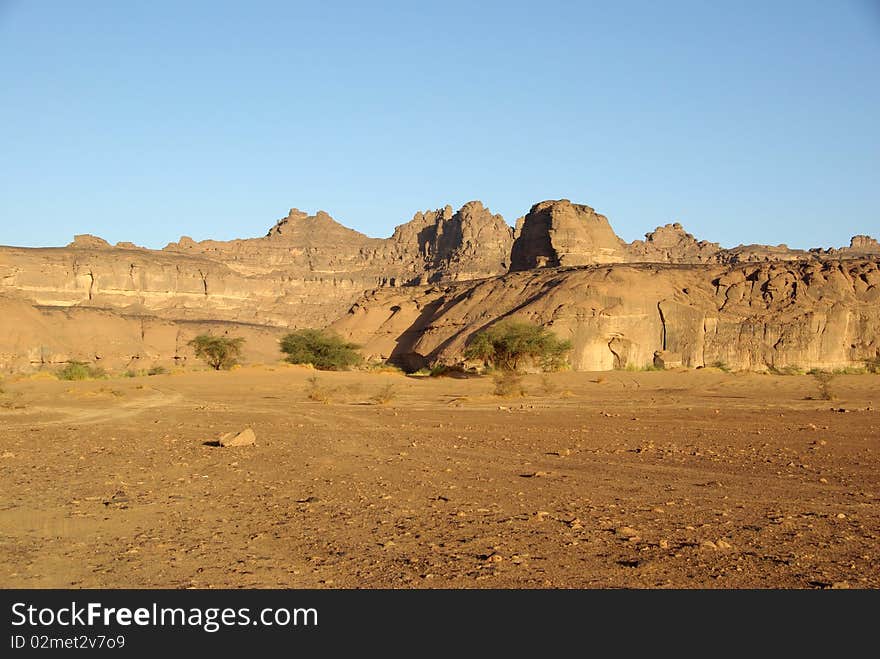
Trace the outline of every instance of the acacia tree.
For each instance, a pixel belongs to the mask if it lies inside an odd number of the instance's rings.
[[[241,337],[223,337],[210,334],[202,334],[191,340],[189,344],[193,349],[196,356],[202,359],[216,370],[228,369],[236,364],[245,340]]]
[[[357,365],[363,361],[363,357],[357,351],[358,345],[346,341],[335,333],[314,329],[301,329],[284,336],[280,343],[280,350],[287,355],[286,361],[295,364],[311,364],[319,370],[343,370]]]
[[[498,323],[474,336],[464,352],[466,359],[479,359],[497,369],[517,372],[523,361],[529,359],[540,364],[544,370],[556,370],[564,364],[565,355],[572,347],[570,341],[559,339],[546,328],[526,322],[509,320]]]

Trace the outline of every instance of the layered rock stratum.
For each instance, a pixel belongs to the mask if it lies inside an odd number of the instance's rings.
[[[383,240],[346,228],[321,210],[313,216],[294,208],[262,238],[195,241],[186,236],[158,251],[80,234],[64,248],[0,247],[0,370],[27,370],[75,360],[97,362],[115,370],[192,360],[187,343],[194,335],[209,331],[246,337],[246,357],[252,361],[278,360],[277,338],[292,328],[329,326],[363,345],[366,355],[415,368],[436,362],[457,363],[471,335],[502,318],[517,317],[542,323],[573,343],[572,367],[585,371],[649,365],[657,352],[678,357],[686,367],[723,364],[732,368],[759,369],[789,366],[831,368],[859,365],[880,355],[880,244],[868,235],[855,236],[848,247],[794,250],[784,246],[743,245],[729,249],[695,238],[676,223],[664,225],[629,245],[615,234],[607,218],[586,205],[557,200],[537,203],[513,228],[478,202],[417,213]]]

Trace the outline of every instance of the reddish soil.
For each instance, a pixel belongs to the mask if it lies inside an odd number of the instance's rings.
[[[318,374],[318,401],[308,400],[310,370],[263,365],[224,373],[205,372],[72,383],[42,380],[6,381],[0,404],[0,587],[473,588],[618,587],[805,588],[880,587],[880,375],[837,376],[830,385],[835,401],[818,400],[813,377],[723,373],[718,371],[573,373],[526,377],[524,397],[497,398],[491,379],[413,378],[384,373]],[[206,445],[225,432],[254,429],[257,445],[233,448]]]

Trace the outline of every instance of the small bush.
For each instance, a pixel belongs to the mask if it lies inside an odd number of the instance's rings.
[[[871,359],[865,360],[865,366],[866,370],[870,373],[876,374],[880,374],[880,355],[879,355]]]
[[[716,361],[708,365],[709,367],[718,369],[726,373],[732,372],[730,366],[725,362],[720,361]]]
[[[652,364],[640,365],[632,364],[628,364],[624,369],[625,371],[630,372],[648,372],[661,371],[665,370],[663,367]]]
[[[215,370],[229,370],[236,364],[245,340],[241,337],[229,337],[215,336],[211,334],[204,334],[196,337],[188,343],[194,350],[196,356],[202,359]]]
[[[518,371],[523,362],[530,360],[540,365],[545,371],[558,370],[565,365],[565,357],[572,347],[569,341],[559,339],[549,330],[539,325],[523,322],[508,320],[498,323],[474,335],[464,354],[466,359],[478,359],[495,368],[506,371]]]
[[[339,336],[331,332],[312,329],[302,329],[289,334],[283,337],[280,343],[281,352],[287,354],[286,361],[293,364],[310,364],[320,370],[344,370],[359,365],[364,359],[357,351],[358,345],[347,342]]]
[[[316,374],[307,378],[306,394],[308,399],[313,401],[327,404],[331,401],[334,390],[323,386]]]
[[[103,378],[105,376],[105,372],[103,368],[92,366],[88,363],[76,361],[71,361],[56,373],[58,379],[68,381],[74,381]]]
[[[404,370],[397,365],[384,361],[382,362],[377,362],[369,363],[365,368],[369,371],[375,373],[383,373],[404,374]]]
[[[162,366],[154,366],[147,371],[147,375],[150,376],[163,375],[168,374],[168,370]]]
[[[371,401],[376,404],[380,404],[382,405],[387,404],[393,400],[396,396],[396,391],[394,385],[389,383],[382,387],[375,395],[371,397]]]
[[[555,394],[558,390],[558,386],[553,382],[549,376],[543,375],[541,381],[541,390],[544,395],[549,396]]]
[[[834,396],[831,390],[831,383],[835,377],[832,373],[825,371],[815,371],[810,373],[815,380],[818,391],[818,399],[828,401],[833,400]]]
[[[793,365],[789,366],[784,366],[780,367],[772,366],[768,367],[769,372],[774,375],[792,376],[795,375],[805,375],[805,370],[798,366]]]
[[[494,372],[492,376],[495,387],[493,392],[495,396],[507,397],[524,396],[526,392],[523,386],[523,376],[516,371],[510,370],[500,370]]]
[[[428,373],[430,377],[449,377],[463,379],[468,377],[467,371],[460,365],[449,365],[438,363],[431,367]]]
[[[125,371],[122,375],[123,377],[128,378],[132,378],[139,377],[142,373],[138,371],[129,369]]]

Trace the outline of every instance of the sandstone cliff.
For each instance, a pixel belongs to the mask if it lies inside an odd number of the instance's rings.
[[[597,213],[589,206],[574,204],[567,200],[541,202],[533,206],[520,224],[511,255],[511,271],[520,271],[543,267],[572,266],[596,263],[615,263],[627,260],[625,243],[614,233],[606,217]]]
[[[249,359],[276,359],[276,339],[290,328],[334,325],[377,355],[416,365],[436,360],[455,361],[470,333],[509,314],[523,314],[571,336],[575,344],[574,367],[586,369],[645,365],[659,349],[681,356],[685,365],[696,366],[717,361],[745,369],[795,363],[802,366],[849,365],[876,350],[876,273],[880,244],[869,236],[855,236],[848,247],[805,251],[754,244],[727,249],[695,238],[676,223],[659,228],[628,245],[615,234],[606,218],[588,206],[552,200],[535,204],[514,229],[478,202],[417,213],[385,239],[372,238],[343,226],[322,210],[312,216],[294,208],[262,237],[227,241],[181,239],[157,251],[125,242],[112,246],[96,236],[78,235],[68,247],[31,249],[0,246],[0,370],[21,369],[79,359],[121,368],[134,362],[167,363],[187,359],[186,340],[205,328],[248,336]]]
[[[259,326],[271,328],[323,327],[344,312],[366,289],[419,282],[478,278],[506,273],[513,232],[499,215],[493,215],[478,202],[471,202],[455,213],[449,208],[417,214],[410,223],[400,225],[389,239],[374,239],[340,225],[323,211],[310,216],[294,208],[262,238],[195,242],[186,236],[160,250],[149,250],[124,242],[114,247],[96,236],[78,235],[68,247],[32,249],[0,246],[0,314],[15,302],[33,307],[35,312],[54,319],[53,310],[77,310],[67,318],[84,321],[55,324],[56,337],[30,335],[28,326],[38,318],[32,314],[28,321],[11,327],[5,337],[0,336],[0,369],[19,368],[25,363],[61,362],[97,352],[91,348],[73,351],[90,311],[98,325],[107,325],[107,313],[128,319],[148,319],[172,324],[225,323],[224,328]],[[115,368],[140,353],[165,361],[181,357],[177,346],[145,342],[138,350],[131,344],[104,352]]]
[[[481,282],[415,289],[377,290],[364,297],[332,327],[365,346],[365,353],[415,368],[436,362],[459,363],[464,346],[474,333],[502,319],[514,316],[544,325],[573,342],[572,365],[577,371],[650,366],[657,350],[679,354],[685,367],[723,364],[736,369],[762,370],[770,367],[833,368],[863,365],[865,360],[880,356],[880,259],[847,261],[805,262],[735,265],[669,265],[651,264],[603,265],[518,272]]]

